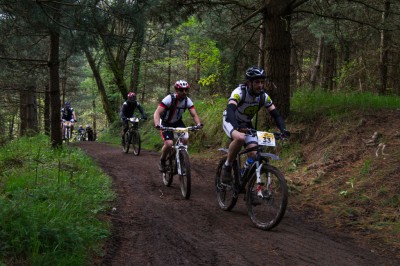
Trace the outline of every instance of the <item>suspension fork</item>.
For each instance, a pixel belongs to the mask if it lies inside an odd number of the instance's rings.
[[[188,145],[186,145],[182,144],[182,143],[179,136],[178,135],[178,139],[176,143],[174,148],[175,148],[176,153],[175,157],[176,156],[177,167],[178,175],[182,175],[182,171],[180,161],[179,151],[183,150],[187,151],[187,149]]]

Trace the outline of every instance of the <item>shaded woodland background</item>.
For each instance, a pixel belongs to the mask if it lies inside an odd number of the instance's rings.
[[[70,101],[78,113],[78,123],[90,124],[96,131],[119,122],[118,114],[120,106],[128,91],[135,91],[142,103],[155,103],[172,88],[172,84],[178,79],[185,79],[192,85],[191,97],[198,99],[208,99],[212,97],[227,97],[232,89],[243,80],[244,69],[252,65],[259,65],[264,67],[275,86],[268,92],[285,118],[290,115],[290,99],[296,90],[359,91],[366,91],[382,95],[400,95],[400,38],[400,2],[392,0],[293,0],[235,1],[123,0],[0,0],[0,144],[21,136],[43,132],[50,135],[53,147],[61,145],[60,110],[65,101]]]

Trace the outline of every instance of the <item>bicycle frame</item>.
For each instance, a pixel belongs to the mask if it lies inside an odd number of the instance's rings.
[[[257,135],[258,139],[258,145],[253,147],[242,150],[238,153],[236,157],[237,167],[238,171],[235,175],[235,179],[236,183],[235,196],[237,197],[240,192],[246,185],[249,180],[249,178],[255,171],[257,178],[257,184],[264,184],[261,178],[261,170],[264,163],[269,164],[269,159],[276,160],[281,160],[280,157],[272,153],[262,152],[265,146],[275,147],[275,139],[282,139],[281,133],[270,133],[268,132],[251,130],[250,135]],[[242,174],[240,170],[242,165],[240,157],[252,151],[256,151],[256,157],[254,161]],[[270,175],[268,175],[266,185],[269,186],[271,182]],[[221,148],[218,150],[228,153],[228,148]]]
[[[180,176],[182,172],[179,155],[179,151],[182,150],[188,151],[188,145],[183,144],[182,139],[184,138],[185,134],[189,134],[189,130],[195,130],[195,127],[188,127],[184,128],[180,127],[176,128],[170,127],[164,127],[163,130],[166,131],[173,131],[174,133],[174,137],[176,140],[173,147],[174,151],[175,154],[174,154],[177,165],[177,171]]]

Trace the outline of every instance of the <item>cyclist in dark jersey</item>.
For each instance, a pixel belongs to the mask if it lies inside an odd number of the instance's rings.
[[[73,133],[74,125],[75,122],[77,122],[77,117],[75,113],[74,108],[72,108],[70,102],[66,101],[68,102],[65,102],[64,106],[61,110],[61,117],[62,121],[61,126],[62,132],[64,132],[63,127],[65,121],[70,121],[71,123],[71,133]]]
[[[142,117],[142,119],[147,119],[147,117],[142,107],[138,101],[136,99],[136,94],[133,92],[129,92],[127,96],[127,100],[123,103],[121,107],[120,116],[122,123],[122,130],[121,141],[123,146],[125,143],[124,134],[128,131],[129,127],[128,120],[129,118],[133,117],[136,108],[138,109]]]
[[[264,90],[264,85],[267,78],[264,69],[257,67],[251,67],[247,69],[245,76],[246,84],[241,85],[234,90],[229,98],[227,107],[223,114],[223,128],[227,136],[232,140],[229,146],[227,159],[224,165],[223,170],[222,183],[229,184],[232,180],[231,168],[232,163],[243,146],[247,148],[257,145],[257,138],[250,136],[238,131],[241,128],[254,128],[251,121],[261,107],[265,107],[274,119],[278,128],[285,136],[289,137],[290,133],[286,129],[284,120],[272,102],[272,100]],[[249,153],[249,156],[254,158],[254,154]]]

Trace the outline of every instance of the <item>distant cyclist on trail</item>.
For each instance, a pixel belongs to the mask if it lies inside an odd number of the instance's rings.
[[[187,96],[190,86],[187,81],[181,80],[177,80],[174,86],[176,93],[169,94],[161,101],[154,114],[154,123],[156,128],[159,129],[163,127],[186,127],[182,120],[182,116],[187,108],[197,126],[201,127],[203,126],[193,104],[192,100]],[[169,150],[172,149],[174,137],[173,132],[168,131],[164,131],[161,133],[164,144],[163,143],[162,152],[160,160],[160,165],[159,169],[161,172],[165,172],[165,164],[167,155]],[[188,142],[188,137],[185,137],[183,141],[186,145]]]
[[[124,135],[127,132],[129,128],[128,119],[132,117],[133,117],[136,108],[138,109],[142,117],[142,119],[146,120],[148,118],[147,117],[142,107],[138,101],[136,99],[136,94],[133,92],[129,92],[127,96],[127,100],[122,104],[120,112],[120,116],[122,123],[122,128],[121,143],[124,147],[125,143]]]
[[[64,121],[70,121],[71,123],[71,133],[73,133],[74,125],[75,122],[77,122],[77,117],[75,113],[74,108],[72,108],[70,102],[66,101],[68,102],[65,102],[64,106],[61,110],[61,115],[62,123],[61,121],[62,136],[64,131],[63,125],[64,126]]]
[[[257,138],[247,135],[239,131],[239,129],[254,128],[251,120],[258,112],[262,106],[266,107],[270,114],[274,119],[278,128],[287,138],[291,135],[286,129],[284,119],[279,113],[268,94],[264,90],[264,85],[267,78],[265,71],[259,67],[251,67],[246,70],[245,76],[246,82],[245,84],[241,84],[232,92],[228,102],[228,104],[223,114],[223,128],[227,136],[232,140],[229,146],[227,159],[224,165],[223,170],[222,183],[229,184],[232,182],[232,163],[243,146],[249,148],[257,145]],[[250,157],[254,157],[254,154],[249,153]]]

